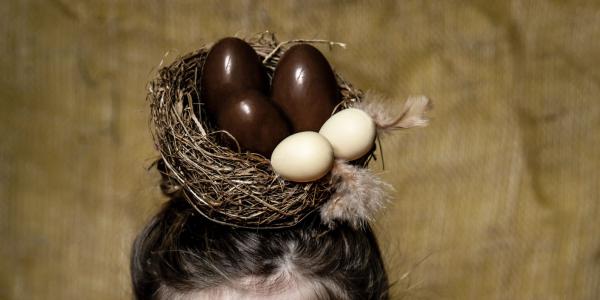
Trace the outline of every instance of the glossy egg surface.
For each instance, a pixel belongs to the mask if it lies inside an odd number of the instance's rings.
[[[201,86],[201,105],[204,105],[210,119],[214,119],[229,96],[236,93],[250,89],[256,90],[268,95],[268,77],[259,57],[251,46],[243,40],[237,38],[229,37],[221,40],[212,46],[207,56],[202,69]]]
[[[247,90],[233,95],[229,97],[219,113],[217,117],[217,124],[219,128],[228,132],[236,139],[240,146],[242,151],[248,151],[258,153],[268,158],[275,147],[285,138],[291,134],[289,124],[287,120],[276,106],[263,94],[255,90]]]
[[[328,62],[319,50],[309,44],[299,44],[288,49],[283,55],[277,65],[273,75],[271,96],[273,101],[279,106],[290,121],[294,132],[309,131],[318,131],[321,126],[331,115],[336,106],[340,101],[340,96],[334,73]]]

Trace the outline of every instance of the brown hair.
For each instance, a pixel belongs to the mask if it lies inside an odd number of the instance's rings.
[[[333,228],[323,224],[318,214],[313,214],[296,226],[287,229],[259,230],[233,228],[210,221],[199,214],[182,197],[172,197],[139,234],[134,243],[131,256],[131,274],[135,299],[181,299],[198,292],[225,287],[240,289],[249,288],[248,280],[256,287],[268,293],[280,291],[294,284],[307,286],[314,299],[388,299],[388,281],[377,242],[371,229],[368,225],[358,230],[346,224],[339,224]]]

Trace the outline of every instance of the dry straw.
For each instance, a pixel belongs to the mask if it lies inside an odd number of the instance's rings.
[[[151,106],[151,124],[154,141],[164,163],[164,174],[170,183],[169,190],[181,192],[197,211],[213,221],[239,227],[281,228],[295,225],[307,215],[324,204],[332,196],[334,183],[331,174],[318,181],[309,183],[296,183],[284,180],[273,172],[268,159],[257,154],[236,151],[224,146],[221,141],[227,133],[211,127],[203,110],[196,116],[194,109],[200,99],[200,84],[203,64],[209,49],[209,45],[177,59],[170,65],[159,70],[157,78],[150,83],[148,96]],[[287,47],[295,43],[325,43],[332,47],[346,45],[322,40],[296,40],[279,43],[272,33],[266,32],[247,40],[262,59],[270,78],[281,56]],[[363,93],[336,74],[343,100],[338,109],[349,107],[361,100]],[[372,154],[359,163],[366,166]]]
[[[232,136],[211,126],[204,111],[197,109],[201,100],[199,87],[203,65],[209,50],[208,46],[177,59],[170,65],[159,70],[158,78],[150,83],[148,98],[151,104],[151,122],[153,137],[161,156],[159,168],[166,179],[161,187],[169,194],[182,194],[199,213],[216,222],[238,227],[257,228],[281,228],[295,225],[312,212],[319,210],[322,220],[331,225],[341,220],[357,228],[371,220],[378,210],[383,207],[388,199],[390,186],[366,168],[370,160],[375,157],[372,150],[360,160],[351,163],[337,160],[330,174],[317,181],[308,183],[298,183],[287,181],[275,174],[268,159],[258,154],[239,151],[239,146]],[[377,128],[378,137],[395,130],[424,126],[428,123],[423,113],[430,107],[429,98],[422,96],[410,97],[401,110],[395,116],[380,97],[372,93],[365,94],[336,74],[337,82],[343,99],[335,111],[351,107],[355,107],[364,111],[372,117]],[[328,45],[345,47],[344,44],[321,40],[295,40],[279,43],[272,33],[266,32],[247,40],[261,58],[270,78],[283,52],[293,43],[324,43]]]

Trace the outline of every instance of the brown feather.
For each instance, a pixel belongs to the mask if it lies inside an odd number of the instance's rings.
[[[428,124],[428,120],[424,114],[432,107],[431,102],[426,96],[410,96],[405,102],[401,111],[393,115],[388,104],[384,103],[383,97],[372,92],[367,92],[364,97],[364,101],[357,103],[355,107],[363,110],[372,117],[376,125],[379,136],[380,135],[399,129],[406,129],[414,127],[423,127]]]
[[[336,160],[332,172],[332,180],[334,180],[336,189],[330,200],[323,205],[320,211],[322,219],[328,224],[333,225],[336,220],[347,222],[355,228],[359,228],[367,222],[372,221],[375,214],[389,202],[389,193],[392,189],[392,186],[382,180],[368,169],[357,166],[351,165],[344,161],[340,160]]]

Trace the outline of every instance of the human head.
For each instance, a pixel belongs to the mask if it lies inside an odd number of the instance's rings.
[[[183,198],[177,197],[168,201],[137,237],[134,243],[131,259],[131,274],[135,299],[179,299],[183,300],[208,299],[214,300],[231,299],[388,299],[388,282],[381,256],[374,234],[368,225],[359,230],[342,223],[332,229],[322,223],[318,214],[313,214],[296,226],[284,229],[240,229],[214,223],[196,212]]]

